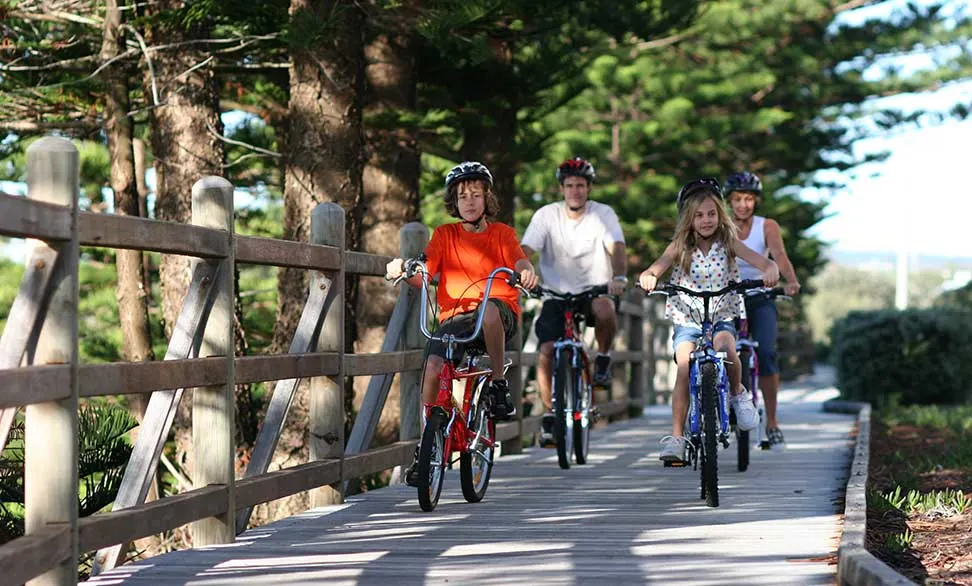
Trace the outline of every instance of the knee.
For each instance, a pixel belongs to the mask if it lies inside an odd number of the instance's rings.
[[[603,323],[613,323],[616,319],[616,314],[613,301],[604,297],[600,297],[592,300],[592,311],[598,324]]]
[[[502,324],[501,318],[499,310],[494,303],[487,303],[484,315],[484,326],[493,327]]]
[[[554,345],[554,342],[544,342],[539,348],[540,356],[548,359],[552,357]]]
[[[437,377],[445,361],[440,357],[436,355],[431,355],[427,358],[424,374],[425,378]]]

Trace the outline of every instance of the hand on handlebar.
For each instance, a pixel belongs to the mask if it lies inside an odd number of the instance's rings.
[[[801,287],[800,282],[789,282],[784,285],[783,288],[786,295],[791,296],[796,295],[800,291]]]
[[[770,260],[770,266],[762,272],[762,278],[765,286],[770,288],[775,287],[779,280],[780,276],[779,270],[777,264]]]
[[[650,272],[647,269],[641,273],[639,277],[639,284],[646,292],[650,292],[654,290],[658,282],[658,277]]]
[[[519,284],[525,289],[529,291],[534,289],[538,286],[540,281],[538,276],[532,269],[522,269],[519,274]]]
[[[626,286],[626,282],[616,280],[612,280],[607,283],[607,291],[608,295],[615,296],[619,296],[623,294],[625,290]]]
[[[404,260],[401,258],[395,258],[386,264],[386,270],[385,279],[391,281],[395,280],[403,274],[404,270]]]

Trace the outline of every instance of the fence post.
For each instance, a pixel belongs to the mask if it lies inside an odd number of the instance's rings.
[[[71,531],[71,555],[55,568],[29,581],[28,585],[39,586],[75,584],[77,579],[78,543],[77,523],[78,501],[78,325],[77,321],[79,244],[77,232],[77,208],[79,177],[79,153],[70,140],[54,137],[44,137],[27,148],[27,171],[28,197],[69,207],[72,213],[72,240],[61,244],[53,279],[56,285],[41,329],[32,351],[28,345],[29,362],[35,365],[70,364],[71,397],[62,400],[26,406],[24,487],[25,491],[25,532],[28,537],[52,523],[67,524]],[[35,242],[37,250],[50,246],[43,242]]]
[[[225,177],[207,176],[197,181],[192,188],[192,225],[224,230],[229,243],[227,257],[221,261],[222,266],[213,284],[215,297],[198,353],[199,357],[222,357],[226,359],[227,380],[224,384],[195,388],[192,394],[193,481],[195,489],[218,483],[226,487],[227,509],[224,514],[196,521],[192,524],[193,546],[199,546],[234,542],[235,538],[235,418],[234,369],[235,334],[234,321],[234,241],[233,186]],[[194,259],[194,264],[206,261]]]
[[[628,339],[628,346],[630,350],[641,354],[640,360],[631,363],[630,372],[630,383],[628,389],[629,404],[628,409],[628,417],[635,417],[640,416],[644,408],[645,366],[646,357],[644,351],[645,332],[643,327],[644,319],[644,308],[641,300],[635,301],[636,296],[643,297],[639,291],[635,289],[635,294],[630,296],[632,300],[632,304],[635,309],[629,317]]]
[[[309,455],[310,462],[333,458],[343,459],[344,449],[344,365],[345,265],[346,261],[345,222],[345,211],[336,203],[328,202],[317,205],[312,212],[311,229],[311,243],[337,247],[341,252],[340,269],[334,277],[335,295],[327,311],[317,345],[317,352],[339,352],[341,357],[338,375],[332,377],[319,376],[311,378],[310,388]],[[310,503],[313,507],[343,503],[342,481],[310,491]]]
[[[400,440],[418,439],[421,429],[422,390],[421,389],[423,372],[419,371],[402,371],[400,381]],[[400,253],[402,258],[411,258],[423,253],[429,240],[429,229],[421,222],[409,222],[400,230]],[[426,342],[420,330],[420,309],[421,297],[416,295],[415,302],[411,305],[403,336],[403,350],[422,349]]]
[[[523,329],[522,314],[517,317],[518,323],[517,332],[507,350],[513,349],[513,364],[507,373],[507,377],[516,410],[516,417],[518,432],[517,436],[503,443],[501,451],[503,455],[519,454],[523,452],[523,418],[524,414],[523,403],[523,395],[524,383],[522,373],[523,368],[521,364],[522,359]]]

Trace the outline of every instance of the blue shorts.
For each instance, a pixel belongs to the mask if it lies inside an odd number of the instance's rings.
[[[746,309],[749,331],[751,338],[758,342],[757,355],[759,362],[759,376],[773,375],[779,373],[778,356],[776,343],[777,335],[777,309],[775,301],[761,296],[746,297]]]
[[[673,349],[677,349],[679,344],[687,342],[696,343],[702,332],[700,327],[684,325],[675,325],[673,335]],[[713,335],[723,331],[729,332],[735,339],[737,335],[735,326],[732,321],[722,321],[714,323]]]

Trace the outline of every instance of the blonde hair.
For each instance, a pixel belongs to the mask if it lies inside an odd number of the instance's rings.
[[[698,238],[692,223],[699,207],[706,199],[710,199],[715,203],[718,217],[718,225],[712,238],[714,242],[721,243],[725,249],[731,266],[735,263],[735,256],[734,252],[738,239],[735,225],[725,208],[723,199],[712,190],[705,190],[692,195],[685,202],[679,215],[674,238],[677,265],[686,273],[690,272],[692,255],[698,244]]]

